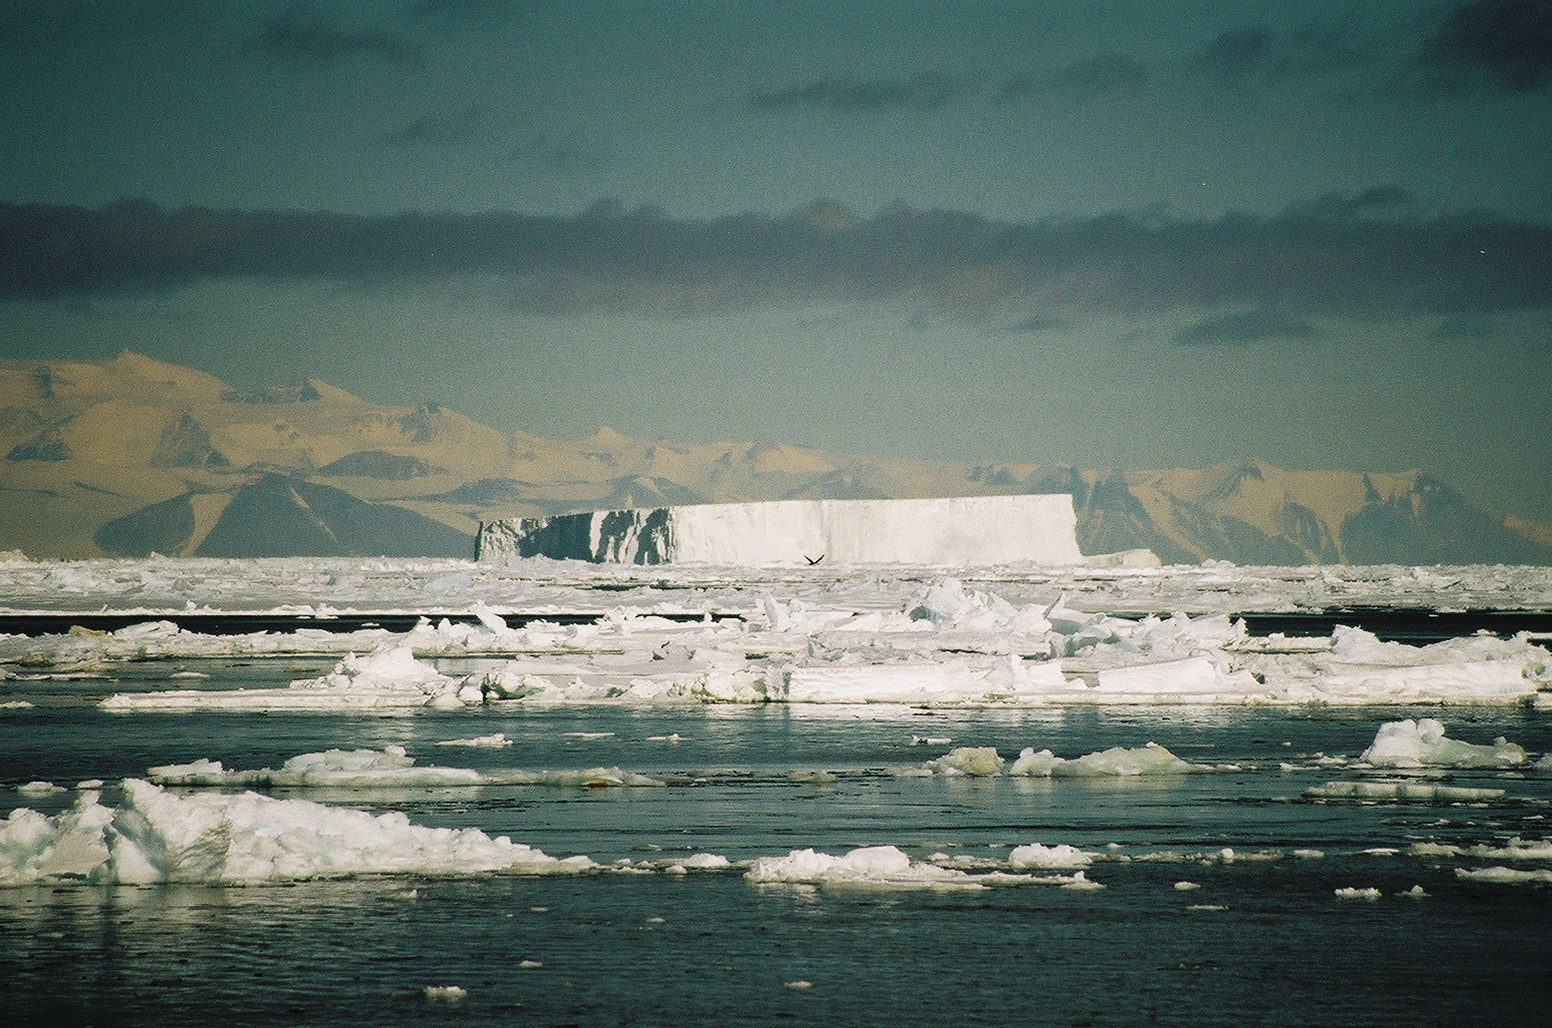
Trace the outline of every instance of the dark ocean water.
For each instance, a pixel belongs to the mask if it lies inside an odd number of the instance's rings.
[[[173,714],[113,716],[75,705],[0,713],[0,815],[19,805],[55,813],[72,799],[22,800],[13,789],[26,781],[143,776],[148,766],[215,757],[229,768],[274,767],[299,752],[401,745],[422,764],[550,769],[614,766],[664,779],[666,787],[595,790],[537,787],[304,793],[310,798],[371,810],[405,810],[417,824],[478,827],[562,856],[585,853],[601,863],[713,852],[738,862],[809,846],[831,854],[873,844],[990,863],[1023,843],[1071,844],[1102,855],[1086,872],[1100,891],[1031,886],[952,892],[757,886],[734,870],[562,877],[373,878],[276,886],[32,887],[0,889],[0,1024],[84,1024],[997,1025],[1438,1025],[1544,1023],[1552,988],[1552,888],[1462,881],[1455,872],[1507,860],[1409,855],[1414,842],[1491,846],[1552,835],[1552,775],[1528,771],[1451,771],[1446,784],[1504,789],[1503,799],[1473,804],[1312,802],[1309,787],[1359,776],[1319,755],[1356,757],[1384,721],[1433,714],[1454,737],[1482,744],[1501,734],[1538,757],[1552,749],[1548,715],[1524,710],[1358,710],[1176,709],[922,712],[908,708],[494,709],[400,716]],[[950,747],[910,743],[923,735],[1015,755],[1026,745],[1068,757],[1155,740],[1189,761],[1235,768],[1156,779],[942,779],[899,775]],[[499,751],[440,748],[434,742],[499,732],[515,743]],[[425,986],[466,989],[457,1003],[426,997]],[[1338,898],[1340,888],[1379,888],[1378,901]]]

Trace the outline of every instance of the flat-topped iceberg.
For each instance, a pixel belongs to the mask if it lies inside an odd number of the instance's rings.
[[[1084,564],[1076,536],[1076,518],[1070,494],[1023,495],[879,500],[799,500],[694,505],[590,512],[542,518],[511,519],[482,523],[477,540],[478,559],[488,561],[535,556],[626,564],[702,563],[748,565],[897,564],[972,566],[1027,562],[1050,565]]]

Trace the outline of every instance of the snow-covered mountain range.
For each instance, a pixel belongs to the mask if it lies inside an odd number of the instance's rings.
[[[468,556],[481,520],[600,509],[757,500],[893,498],[1067,492],[1074,496],[1080,545],[1086,554],[1148,547],[1170,564],[1220,559],[1246,564],[1365,563],[1552,563],[1552,528],[1513,517],[1498,522],[1474,510],[1452,488],[1422,472],[1287,471],[1253,459],[1206,468],[1120,472],[1037,464],[979,464],[851,456],[769,442],[680,445],[629,439],[606,428],[579,442],[503,433],[441,406],[391,407],[372,404],[318,380],[244,393],[200,371],[125,352],[106,362],[0,361],[0,546],[40,558],[165,555],[239,556]]]

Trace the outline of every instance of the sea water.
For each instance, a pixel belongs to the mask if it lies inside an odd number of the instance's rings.
[[[57,883],[0,889],[0,1023],[11,1024],[554,1024],[601,1025],[1306,1024],[1377,1025],[1538,1023],[1552,994],[1552,892],[1532,879],[1508,884],[1460,876],[1493,865],[1530,873],[1552,864],[1504,857],[1513,839],[1534,844],[1552,835],[1552,774],[1527,766],[1395,773],[1357,764],[1382,723],[1420,714],[1410,709],[1082,708],[927,710],[901,706],[505,707],[392,715],[209,713],[113,715],[76,703],[60,702],[0,713],[0,814],[24,806],[52,815],[73,803],[77,781],[101,778],[106,803],[122,779],[207,757],[234,769],[275,768],[300,753],[400,746],[421,765],[548,771],[614,766],[662,782],[652,787],[498,786],[404,789],[272,789],[272,794],[376,812],[403,811],[416,825],[477,828],[560,856],[587,855],[604,870],[568,876],[377,876],[245,886],[188,883],[133,887]],[[1004,870],[1015,847],[1071,845],[1093,856],[1081,879],[1052,871],[1052,883],[933,889],[865,879],[770,885],[749,880],[752,862],[810,848],[837,856],[860,847],[893,846],[916,862],[983,874]],[[930,774],[922,766],[957,747],[993,747],[1010,762],[1025,746],[1067,757],[1154,742],[1206,771],[1186,775],[1044,779]],[[1552,749],[1547,715],[1519,708],[1433,710],[1454,737],[1481,744],[1503,735],[1538,759]],[[1341,781],[1397,782],[1502,791],[1472,802],[1318,799],[1310,790]],[[476,749],[435,744],[497,733],[512,745]],[[16,787],[40,779],[68,787],[56,796],[24,797]],[[727,867],[696,867],[696,853],[727,857]],[[231,668],[234,683],[270,672]]]

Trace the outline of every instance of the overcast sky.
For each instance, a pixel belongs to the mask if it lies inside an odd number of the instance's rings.
[[[845,3],[420,0],[352,2],[0,2],[0,357],[98,359],[125,348],[203,369],[244,387],[320,378],[382,403],[439,402],[501,429],[574,439],[607,424],[633,437],[688,442],[771,439],[847,452],[1145,469],[1258,457],[1289,468],[1428,469],[1490,513],[1552,519],[1552,3],[1528,2]]]

